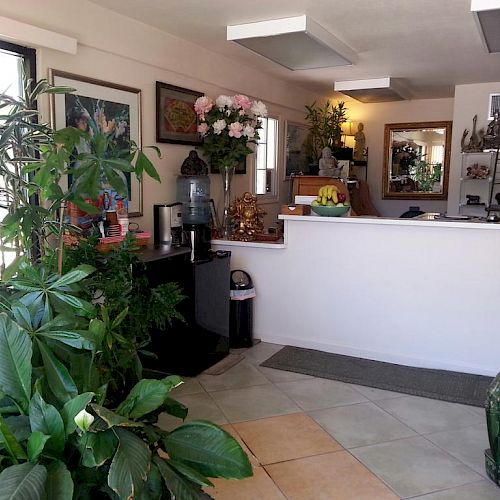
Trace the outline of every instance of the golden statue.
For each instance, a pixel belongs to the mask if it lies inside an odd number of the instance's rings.
[[[262,233],[264,228],[263,217],[266,212],[257,206],[257,196],[249,192],[245,192],[241,198],[236,198],[229,208],[229,214],[232,218],[233,224],[233,228],[231,236],[231,240],[246,241],[254,241],[257,233]]]

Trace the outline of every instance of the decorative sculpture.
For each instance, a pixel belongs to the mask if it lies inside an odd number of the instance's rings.
[[[195,150],[191,150],[187,158],[183,162],[181,168],[181,175],[208,175],[208,170],[207,165],[204,160],[200,158]]]
[[[484,137],[484,148],[489,149],[496,149],[500,147],[500,113],[497,111],[495,111],[493,116],[494,116],[493,120],[488,124],[487,131]]]
[[[236,198],[229,208],[229,214],[232,218],[233,224],[233,230],[231,236],[231,240],[246,241],[254,241],[257,233],[262,233],[264,228],[263,221],[263,217],[266,212],[257,206],[257,196],[249,192],[245,192],[241,198]]]
[[[337,177],[340,175],[342,168],[339,168],[337,159],[333,156],[332,151],[329,147],[325,147],[322,151],[322,155],[319,161],[319,175],[322,176]]]
[[[483,165],[478,165],[480,164],[476,163],[466,168],[466,177],[470,179],[485,179],[489,176],[490,170],[487,166]]]
[[[498,374],[491,384],[487,391],[486,408],[486,417],[490,449],[485,450],[486,467],[486,471],[489,477],[499,486],[500,476],[500,374]]]
[[[365,135],[363,131],[364,125],[361,121],[358,125],[358,132],[354,135],[355,145],[353,155],[353,159],[362,161],[366,159],[366,140]]]
[[[484,140],[483,141],[484,134],[484,130],[482,129],[478,132],[476,132],[477,116],[476,114],[473,119],[473,127],[471,135],[468,143],[466,145],[466,138],[469,132],[467,129],[464,130],[461,141],[461,151],[466,153],[475,152],[482,152]]]

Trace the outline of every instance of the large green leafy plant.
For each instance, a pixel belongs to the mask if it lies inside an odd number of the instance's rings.
[[[310,135],[310,141],[309,141],[311,160],[318,161],[320,157],[323,148],[328,147],[332,149],[341,145],[342,130],[341,126],[347,119],[346,115],[347,109],[344,102],[340,101],[336,105],[328,101],[321,106],[316,104],[316,102],[310,105],[306,105],[307,114],[306,119],[309,125]]]
[[[64,222],[64,205],[70,201],[90,212],[92,208],[90,201],[96,196],[101,182],[107,182],[120,191],[123,171],[140,176],[144,171],[157,178],[154,166],[133,143],[128,154],[113,148],[112,137],[103,132],[89,136],[70,128],[56,131],[33,120],[38,115],[32,103],[42,94],[68,91],[55,88],[43,80],[33,89],[26,81],[24,97],[18,98],[0,95],[0,108],[6,112],[0,118],[0,173],[5,179],[2,200],[9,213],[0,224],[0,235],[3,245],[11,245],[18,256],[14,264],[2,277],[0,300],[0,499],[38,499],[107,498],[159,500],[173,498],[186,500],[210,498],[202,489],[211,484],[208,477],[242,478],[252,474],[248,459],[236,441],[223,430],[206,421],[189,422],[168,433],[156,425],[159,413],[166,412],[183,420],[188,409],[169,397],[169,392],[182,381],[172,375],[162,380],[140,380],[120,403],[106,407],[110,372],[99,368],[99,362],[106,363],[103,353],[109,347],[110,335],[128,313],[113,317],[91,301],[85,290],[96,269],[89,265],[71,266],[63,272],[62,242],[65,231],[75,229]],[[83,138],[89,142],[89,153],[79,153],[72,188],[65,192],[58,181],[69,172],[76,144]],[[113,341],[120,342],[119,334]]]

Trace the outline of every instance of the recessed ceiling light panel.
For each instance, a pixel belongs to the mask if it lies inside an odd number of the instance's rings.
[[[471,12],[473,13],[480,32],[483,44],[488,52],[493,53],[500,52],[500,0],[471,0]]]
[[[407,92],[401,84],[394,79],[389,77],[383,78],[359,80],[335,82],[334,86],[334,90],[342,93],[364,103],[372,103],[396,101],[404,100],[408,98]]]
[[[350,65],[356,60],[356,55],[353,50],[311,19],[304,15],[295,17],[237,25],[227,26],[227,40],[233,41],[275,62],[292,70],[300,70]]]

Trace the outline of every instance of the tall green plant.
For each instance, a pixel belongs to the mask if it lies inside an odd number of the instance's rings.
[[[251,475],[251,467],[246,456],[236,441],[220,428],[207,422],[189,422],[168,433],[156,425],[158,414],[163,411],[184,420],[188,409],[169,397],[170,390],[182,382],[176,375],[160,380],[140,380],[121,403],[110,408],[105,406],[110,374],[99,370],[96,361],[109,341],[109,332],[128,315],[123,311],[117,316],[103,315],[85,290],[95,269],[87,264],[70,268],[62,274],[62,251],[57,254],[57,269],[52,265],[54,249],[60,249],[64,231],[75,229],[64,223],[64,206],[70,201],[88,211],[93,209],[86,199],[95,197],[100,183],[104,180],[120,191],[123,187],[116,178],[126,171],[141,177],[143,171],[156,178],[157,172],[145,155],[132,144],[129,154],[114,150],[111,137],[102,132],[89,136],[70,128],[57,131],[31,121],[38,113],[29,107],[39,95],[66,91],[41,81],[32,93],[28,81],[24,90],[31,93],[18,100],[0,94],[0,108],[6,110],[0,129],[0,173],[6,176],[6,188],[1,192],[9,213],[0,225],[0,236],[4,243],[14,243],[19,258],[10,281],[4,277],[0,287],[0,498],[59,499],[107,498],[160,500],[169,498],[196,499],[210,498],[202,489],[211,484],[207,477],[243,478]],[[77,165],[71,170],[74,180],[71,189],[64,191],[58,183],[69,172],[76,144],[83,138],[91,143],[90,151],[77,156]],[[38,195],[41,204],[32,203],[31,195]]]
[[[315,101],[312,105],[306,105],[307,114],[306,119],[309,124],[309,128],[311,136],[311,153],[315,162],[320,158],[322,149],[326,147],[334,148],[341,146],[342,125],[347,119],[346,115],[347,109],[344,102],[340,101],[336,105],[328,101],[322,106],[317,105]]]

